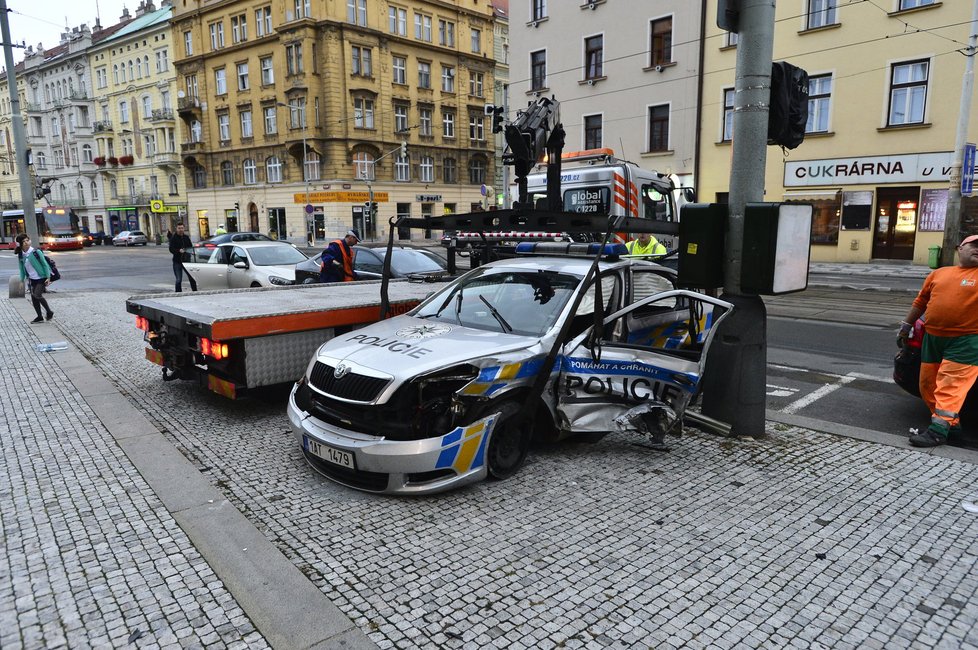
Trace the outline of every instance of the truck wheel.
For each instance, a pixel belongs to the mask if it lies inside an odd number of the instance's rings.
[[[496,409],[487,409],[487,411],[496,410],[500,412],[499,420],[492,432],[487,451],[487,466],[490,477],[497,480],[503,480],[514,475],[524,463],[529,451],[531,435],[531,426],[525,422],[521,425],[517,421],[517,415],[521,409],[517,403],[509,401],[503,403]]]

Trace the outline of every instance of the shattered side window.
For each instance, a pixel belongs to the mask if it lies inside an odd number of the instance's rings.
[[[666,276],[651,269],[633,268],[631,273],[632,283],[632,295],[629,305],[655,294],[671,290],[676,288],[671,280]]]

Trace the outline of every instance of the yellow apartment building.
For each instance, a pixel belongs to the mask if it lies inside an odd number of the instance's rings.
[[[820,0],[794,0],[777,2],[773,57],[804,68],[810,76],[809,119],[805,141],[791,152],[772,146],[768,148],[764,201],[803,201],[815,204],[811,251],[812,261],[865,262],[872,260],[907,260],[926,265],[930,246],[941,246],[965,60],[961,53],[968,43],[971,3],[930,0],[883,0],[875,2],[845,3]],[[698,192],[701,202],[725,201],[729,185],[736,36],[716,28],[716,3],[707,3],[699,155]],[[964,223],[978,226],[977,212],[969,199]],[[978,116],[972,107],[969,132],[976,135]]]
[[[178,151],[182,127],[174,111],[176,89],[172,39],[169,21],[173,9],[167,4],[158,9],[149,1],[140,3],[135,16],[107,37],[97,40],[89,50],[89,62],[93,76],[95,121],[92,128],[96,142],[97,156],[95,160],[105,197],[107,218],[104,232],[115,234],[123,230],[142,229],[152,240],[159,234],[162,240],[178,220],[185,219],[187,209],[183,169]]]
[[[490,3],[467,0],[236,0],[221,2],[187,2],[175,7],[172,22],[178,77],[178,113],[186,135],[180,146],[187,177],[191,235],[207,238],[221,224],[229,230],[255,230],[296,243],[323,244],[357,226],[366,240],[386,238],[389,218],[404,215],[435,218],[447,212],[463,212],[481,206],[483,187],[493,179],[494,161],[490,119],[483,113],[494,89],[493,12]],[[364,206],[371,194],[379,207],[374,220]]]

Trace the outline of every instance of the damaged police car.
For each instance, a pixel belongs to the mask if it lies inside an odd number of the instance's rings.
[[[339,335],[322,345],[290,395],[287,415],[307,461],[318,471],[338,483],[370,492],[412,494],[440,492],[489,477],[500,479],[513,475],[523,464],[533,438],[555,440],[578,434],[599,434],[614,431],[634,432],[660,446],[665,433],[680,426],[684,410],[698,390],[709,345],[718,323],[732,309],[729,303],[695,292],[676,289],[676,271],[650,262],[621,258],[623,245],[600,261],[594,274],[591,259],[532,255],[493,262],[474,269],[443,288],[407,314]],[[561,248],[594,247],[600,244],[558,244]],[[545,244],[520,245],[521,249],[538,252]]]

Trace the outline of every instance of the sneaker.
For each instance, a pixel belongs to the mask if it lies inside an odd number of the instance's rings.
[[[29,322],[32,324],[40,323],[44,322],[44,319],[40,316],[39,316]]]
[[[54,312],[52,311],[50,311],[46,316],[46,320],[48,321],[52,320],[54,316]]]
[[[911,435],[909,439],[911,445],[917,447],[935,447],[945,444],[947,440],[946,436],[928,427],[923,433]]]

